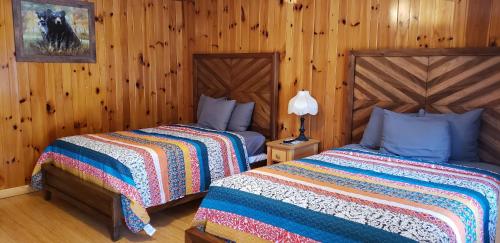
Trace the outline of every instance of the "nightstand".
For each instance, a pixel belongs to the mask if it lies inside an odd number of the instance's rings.
[[[314,139],[310,139],[307,141],[297,144],[291,145],[293,144],[283,144],[283,139],[272,141],[267,143],[267,165],[271,165],[275,162],[283,162],[292,160],[316,154],[318,153],[318,146],[321,141]]]

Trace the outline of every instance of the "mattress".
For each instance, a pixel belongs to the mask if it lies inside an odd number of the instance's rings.
[[[471,162],[455,161],[451,161],[448,163],[455,165],[463,166],[465,167],[474,168],[487,171],[493,172],[497,174],[500,174],[500,166],[499,166],[492,164],[481,162]]]
[[[245,142],[246,149],[249,157],[255,156],[265,152],[265,143],[266,139],[265,136],[260,133],[253,131],[246,131],[240,132],[228,131],[226,132],[231,132],[239,135],[243,137]],[[191,124],[189,124],[190,126],[203,127],[195,123]]]
[[[193,225],[206,232],[236,242],[362,242],[491,242],[495,240],[498,196],[500,188],[500,176],[492,172],[450,164],[441,164],[419,161],[375,152],[364,149],[356,149],[352,147],[325,151],[320,154],[297,160],[277,164],[252,170],[216,181],[210,187],[195,216]]]
[[[500,174],[500,166],[488,163],[477,161],[449,161],[448,164],[453,165],[461,166],[483,170],[496,173],[496,174]],[[350,144],[343,147],[344,148],[353,149],[363,151],[375,153],[379,153],[379,150],[371,149],[363,146],[359,144]]]
[[[262,161],[267,160],[267,155],[266,153],[262,153],[260,154],[254,155],[248,158],[249,164],[251,164]]]
[[[265,145],[266,137],[261,134],[257,132],[251,131],[246,131],[242,132],[233,132],[243,137],[245,142],[245,144],[247,151],[249,157],[261,154],[265,151]]]

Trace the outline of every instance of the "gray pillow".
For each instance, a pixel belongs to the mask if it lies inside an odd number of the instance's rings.
[[[382,138],[381,151],[391,153],[399,156],[410,157],[428,161],[438,162],[442,163],[447,162],[450,156],[451,152],[450,124],[445,120],[434,119],[427,117],[412,117],[385,110],[384,115],[383,134]]]
[[[202,94],[199,99],[198,105],[197,108],[197,119],[199,119],[201,114],[201,110],[202,111],[205,104],[206,99],[207,97],[211,98],[213,97],[206,96]],[[221,97],[219,98],[212,98],[215,99],[220,100],[224,100],[227,98],[225,97]]]
[[[461,114],[449,113],[451,114],[436,114],[428,113],[424,116],[437,120],[441,120],[449,122],[451,135],[451,153],[450,160],[463,161],[479,161],[478,150],[478,141],[480,130],[482,109],[474,109],[474,110]]]
[[[255,104],[255,102],[249,102],[247,103],[237,103],[237,104],[233,111],[228,125],[227,130],[231,131],[235,131],[239,132],[246,131],[250,125]]]
[[[198,120],[198,124],[203,127],[218,130],[226,130],[227,126],[233,110],[235,108],[236,102],[235,100],[227,100],[215,99],[208,97],[205,98],[205,103]]]
[[[383,127],[383,118],[384,111],[383,109],[378,107],[379,106],[375,106],[372,111],[369,121],[364,131],[363,136],[360,142],[361,145],[370,148],[379,148],[381,144],[382,131]]]
[[[368,148],[377,149],[381,146],[382,134],[383,127],[384,121],[384,109],[377,107],[379,106],[374,106],[373,110],[370,117],[369,121],[364,131],[363,136],[360,142],[361,145]],[[403,114],[406,116],[413,116],[411,117],[420,116],[424,116],[424,110],[420,109],[419,113],[413,113]]]

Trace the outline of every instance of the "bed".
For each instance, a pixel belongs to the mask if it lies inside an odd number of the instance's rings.
[[[500,99],[500,53],[498,49],[420,49],[406,50],[351,51],[349,66],[348,100],[345,112],[345,142],[348,146],[324,151],[320,154],[292,161],[261,168],[219,180],[211,186],[194,218],[193,227],[186,231],[186,242],[222,242],[226,240],[241,242],[273,241],[278,242],[411,242],[417,241],[432,242],[493,242],[500,238],[496,232],[497,222],[500,174],[490,169],[497,168],[500,163]],[[374,105],[395,111],[404,112],[417,112],[421,108],[440,113],[453,111],[459,113],[480,107],[485,109],[482,115],[482,126],[479,138],[479,153],[481,161],[461,161],[453,163],[438,163],[396,156],[364,148],[358,145]]]
[[[127,131],[73,136],[58,139],[48,146],[37,162],[33,173],[32,184],[35,188],[44,189],[47,201],[55,195],[71,203],[109,225],[112,240],[118,240],[120,236],[119,232],[123,219],[131,232],[139,232],[143,230],[151,236],[156,231],[149,223],[149,213],[204,197],[210,183],[224,177],[250,170],[250,161],[253,167],[263,163],[261,152],[264,141],[276,139],[276,118],[278,83],[279,53],[242,53],[240,54],[193,54],[193,102],[195,111],[201,94],[213,97],[223,97],[240,102],[256,102],[249,131],[235,132],[209,129],[191,124],[187,125],[177,124]]]

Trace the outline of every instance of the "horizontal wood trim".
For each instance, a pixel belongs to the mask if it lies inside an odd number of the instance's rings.
[[[0,199],[16,196],[30,193],[34,192],[33,188],[29,185],[23,185],[25,186],[21,186],[7,189],[0,190]]]

